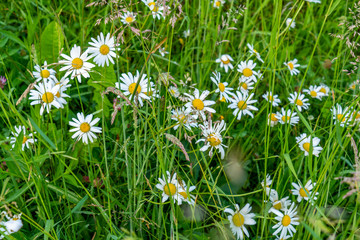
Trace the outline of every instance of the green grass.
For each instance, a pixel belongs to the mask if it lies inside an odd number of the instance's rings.
[[[228,1],[223,8],[216,9],[207,1],[169,1],[170,15],[164,20],[154,20],[143,2],[134,1],[129,7],[127,1],[123,1],[122,6],[138,14],[133,26],[141,31],[139,36],[117,20],[95,25],[97,19],[108,17],[119,9],[112,3],[102,6],[85,7],[90,1],[9,1],[0,3],[0,74],[7,77],[8,83],[0,93],[0,161],[7,164],[0,171],[0,210],[10,209],[14,214],[22,212],[23,228],[7,239],[172,239],[233,239],[224,209],[237,203],[241,207],[250,202],[257,224],[247,227],[251,239],[273,239],[274,214],[267,213],[271,205],[263,202],[268,199],[260,184],[268,172],[273,178],[272,188],[277,190],[280,197],[289,196],[295,203],[297,198],[290,193],[292,181],[304,184],[310,179],[317,183],[315,189],[319,194],[314,204],[304,201],[297,203],[300,224],[293,239],[326,239],[332,235],[337,239],[359,239],[359,191],[343,200],[349,186],[334,178],[350,176],[355,169],[355,160],[350,135],[360,147],[359,125],[344,128],[334,123],[330,109],[337,103],[359,110],[359,90],[349,90],[349,84],[359,78],[357,73],[347,76],[343,69],[350,69],[352,58],[344,41],[333,37],[329,33],[345,35],[348,29],[338,24],[345,19],[352,20],[348,10],[353,7],[354,1],[331,0],[318,4],[301,1]],[[245,115],[238,122],[227,103],[216,102],[213,122],[223,117],[227,125],[224,142],[227,147],[225,160],[221,160],[217,151],[212,157],[199,150],[203,144],[194,144],[201,136],[201,130],[194,128],[192,132],[182,127],[173,131],[170,107],[184,105],[179,99],[171,97],[165,85],[159,80],[160,73],[169,72],[182,93],[192,91],[188,84],[182,87],[180,80],[185,81],[184,75],[189,74],[196,89],[212,91],[208,99],[216,101],[218,97],[210,77],[214,70],[221,72],[223,80],[236,89],[240,75],[236,70],[238,63],[250,59],[246,43],[252,43],[264,59],[264,65],[257,61],[257,69],[263,73],[263,80],[257,82],[252,91],[258,101],[255,105],[259,110],[254,112],[254,118]],[[68,55],[74,44],[85,50],[89,42],[101,32],[118,35],[124,29],[123,38],[115,65],[94,68],[89,79],[82,78],[82,84],[72,79],[67,106],[39,115],[39,105],[31,106],[28,96],[16,105],[21,95],[34,80],[30,74],[38,64],[58,62],[60,52]],[[113,87],[122,73],[137,71],[150,75],[161,97],[136,110],[133,106],[123,105],[111,126],[112,101],[117,96],[111,93],[102,97],[101,93],[108,87]],[[170,202],[161,203],[161,193],[155,186],[167,170],[176,174],[189,185],[197,186],[192,193],[197,198],[195,211],[186,203],[179,206]],[[86,145],[71,138],[69,121],[80,111],[101,118],[98,124],[103,130],[94,143]],[[291,92],[322,83],[331,87],[330,96],[319,100],[311,99],[308,111],[297,112],[287,99]],[[37,141],[30,150],[21,151],[21,136],[13,150],[7,139],[17,125],[24,125],[36,134]],[[322,151],[319,157],[305,157],[294,139],[303,132],[321,138]],[[279,111],[281,107],[286,107],[301,115],[297,126],[283,125],[267,126],[268,113]],[[214,61],[222,54],[229,54],[234,60],[234,70],[227,73]],[[275,92],[281,99],[280,107],[273,107],[261,97],[268,90]],[[301,65],[299,75],[291,76],[284,62],[296,58]],[[166,134],[174,135],[183,145],[190,159],[189,163],[180,148],[167,139]],[[285,19],[289,17],[296,18],[296,29],[286,29]],[[183,11],[172,29],[169,19],[178,12],[179,3]],[[159,43],[170,53],[163,58],[156,49]],[[330,69],[324,68],[323,61],[335,58]],[[184,38],[183,32],[189,28],[191,32],[190,38]],[[55,64],[58,80],[64,75]],[[236,13],[240,4],[246,6],[246,10]],[[195,136],[191,142],[186,140],[186,136]],[[83,176],[89,177],[90,182],[84,181]]]

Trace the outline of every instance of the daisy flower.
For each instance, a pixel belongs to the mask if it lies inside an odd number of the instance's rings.
[[[12,147],[12,149],[14,148],[18,138],[21,134],[21,132],[23,137],[22,142],[22,151],[24,151],[24,148],[30,148],[29,143],[33,144],[38,140],[36,139],[35,139],[33,134],[36,134],[36,132],[28,134],[26,134],[26,130],[25,126],[21,126],[14,126],[15,132],[11,132],[11,135],[12,133],[13,137],[8,137],[8,140],[10,140],[10,143]]]
[[[297,64],[297,61],[299,60],[295,59],[293,60],[288,62],[284,62],[285,66],[286,65],[290,71],[291,75],[298,75],[296,74],[300,73],[300,71],[296,69],[296,68],[300,66],[300,64]]]
[[[136,15],[132,12],[128,12],[130,11],[123,13],[123,15],[121,17],[121,22],[124,24],[129,24],[135,21],[136,19]]]
[[[140,76],[140,75],[139,71],[136,71],[136,75],[134,77],[131,72],[126,73],[122,73],[120,77],[121,83],[116,82],[115,84],[116,88],[117,88],[123,91],[126,96],[133,95],[135,94],[135,97],[136,101],[134,102],[138,102],[140,106],[143,106],[143,100],[151,100],[149,96],[145,93],[152,91],[151,84],[148,84],[149,80],[148,81],[147,75],[144,74]],[[136,89],[136,86],[139,81],[139,83]]]
[[[276,234],[280,233],[280,239],[286,236],[287,236],[288,232],[292,237],[296,230],[293,225],[299,225],[299,221],[298,223],[299,218],[297,217],[296,216],[297,212],[296,210],[297,208],[294,203],[292,203],[289,209],[285,210],[284,213],[281,212],[277,210],[273,210],[272,212],[277,215],[274,219],[278,221],[278,223],[272,227],[274,229],[278,228],[277,229],[273,234],[274,235],[278,235]]]
[[[230,102],[232,98],[233,94],[231,91],[234,89],[232,88],[228,88],[228,83],[226,82],[221,83],[221,75],[219,72],[215,71],[216,72],[213,72],[214,77],[210,77],[211,81],[218,87],[215,91],[215,93],[220,93],[220,101],[223,101]]]
[[[248,115],[252,117],[253,118],[254,117],[251,111],[256,111],[259,109],[251,105],[252,104],[258,101],[256,100],[251,100],[254,95],[254,93],[253,93],[248,96],[247,94],[243,94],[238,91],[235,93],[238,94],[233,97],[236,99],[233,99],[231,104],[227,107],[235,110],[233,111],[233,115],[238,117],[237,118],[239,121],[243,115]]]
[[[160,183],[155,186],[157,188],[162,191],[162,202],[165,202],[171,197],[175,204],[177,200],[178,201],[178,205],[180,205],[184,199],[182,195],[180,193],[179,195],[179,190],[183,190],[180,185],[176,178],[176,172],[171,178],[169,171],[166,171],[167,176],[167,180],[166,180],[164,175],[163,178],[158,178],[158,179]]]
[[[60,87],[59,91],[55,94],[56,101],[60,103],[62,109],[63,107],[64,109],[64,105],[68,103],[67,102],[64,98],[70,98],[70,96],[64,92],[68,89],[67,88],[71,86],[72,85],[67,83],[69,83],[69,79],[67,78],[62,78],[59,82],[56,78],[56,80],[49,82],[53,85],[59,85]]]
[[[261,57],[259,53],[256,49],[254,49],[253,45],[248,43],[247,46],[249,49],[249,51],[251,55],[255,55],[258,60],[263,63],[265,62],[261,59]]]
[[[94,64],[87,62],[87,61],[92,57],[88,56],[88,50],[86,50],[82,55],[81,52],[81,48],[75,44],[73,48],[72,48],[70,52],[70,56],[64,55],[66,54],[61,54],[61,56],[66,60],[60,60],[59,63],[62,64],[66,65],[59,70],[62,71],[66,71],[65,75],[63,77],[65,78],[71,74],[71,79],[74,79],[76,76],[80,84],[81,82],[81,75],[85,78],[89,78],[90,76],[88,72],[95,66]]]
[[[275,191],[277,190],[275,190],[270,188],[271,184],[272,184],[272,180],[270,175],[268,173],[266,176],[266,179],[261,182],[262,187],[265,188],[266,194],[266,195],[270,196],[268,195]]]
[[[257,72],[253,70],[255,68],[256,64],[251,60],[247,61],[249,62],[244,61],[240,61],[242,62],[238,65],[238,67],[237,71],[243,74],[241,75],[246,79],[253,80],[255,83],[257,80],[256,76],[258,76],[258,74]]]
[[[181,107],[181,108],[174,109],[171,111],[172,115],[171,119],[177,121],[177,123],[174,127],[174,130],[177,130],[180,125],[182,125],[187,129],[188,129],[190,132],[192,127],[197,127],[198,125],[196,121],[196,120],[198,116],[196,115],[191,115],[192,109],[190,108]]]
[[[57,108],[61,108],[63,106],[62,103],[66,102],[66,100],[62,98],[61,97],[61,96],[58,97],[56,96],[60,89],[60,85],[55,85],[54,86],[52,82],[43,83],[41,82],[34,86],[36,90],[32,89],[31,91],[30,89],[30,95],[29,100],[33,100],[30,104],[32,105],[41,104],[40,113],[41,116],[46,108],[47,113],[49,113],[51,109],[52,105],[53,106]],[[61,103],[59,101],[63,102]]]
[[[355,90],[356,90],[357,86],[358,86],[358,82],[356,81],[353,82],[349,85],[350,89]]]
[[[272,205],[272,206],[269,211],[270,214],[273,210],[282,211],[286,211],[291,204],[291,201],[287,199],[290,197],[284,197],[286,198],[279,199],[277,191],[276,192],[275,190],[271,192],[269,196],[269,199]]]
[[[199,127],[202,131],[203,138],[199,139],[196,143],[203,142],[205,143],[203,147],[199,150],[202,151],[207,151],[210,147],[209,156],[212,157],[213,151],[214,148],[218,150],[219,151],[221,155],[221,159],[224,159],[225,153],[225,152],[224,148],[228,147],[222,143],[223,139],[220,133],[226,130],[226,124],[223,119],[220,123],[216,123],[213,127],[212,120],[208,120],[210,121],[204,121],[204,123],[199,125]]]
[[[191,186],[187,187],[186,183],[183,181],[182,181],[179,188],[178,193],[184,198],[179,198],[178,200],[178,204],[181,205],[182,203],[182,201],[187,202],[189,204],[194,206],[195,204],[195,197],[189,193],[192,192],[194,189],[195,191],[196,186]]]
[[[281,102],[281,101],[278,97],[278,95],[273,95],[273,93],[268,91],[266,93],[261,96],[267,101],[273,105],[271,106],[277,107]]]
[[[269,113],[268,118],[268,126],[269,124],[272,128],[273,127],[278,124],[279,120],[277,117],[277,114],[275,113]]]
[[[170,86],[168,89],[169,92],[171,96],[175,97],[176,98],[180,96],[180,93],[177,87],[173,86]]]
[[[166,54],[168,54],[170,53],[166,51],[164,47],[160,47],[159,50],[159,52],[163,58]]]
[[[256,225],[256,221],[252,218],[256,217],[254,213],[250,213],[250,212],[252,208],[248,202],[240,211],[239,204],[235,204],[235,211],[229,208],[226,208],[223,212],[231,214],[227,216],[230,223],[230,227],[234,235],[237,239],[244,239],[244,234],[248,237],[249,237],[249,233],[245,225]]]
[[[297,112],[292,112],[291,114],[291,110],[288,109],[286,112],[284,108],[283,109],[282,107],[281,112],[282,113],[278,112],[277,111],[276,118],[279,119],[280,123],[283,124],[290,123],[288,124],[294,125],[298,123],[299,122],[299,118],[296,113]]]
[[[231,61],[234,61],[231,57],[230,55],[226,54],[222,55],[221,56],[221,57],[217,59],[216,58],[216,63],[220,63],[220,67],[223,68],[225,68],[225,72],[227,73],[229,68],[232,69],[233,69],[233,64],[232,66]]]
[[[142,0],[144,4],[145,3],[148,6],[151,11],[151,13],[153,17],[153,19],[158,18],[159,20],[163,17],[164,17],[163,13],[164,7],[160,5],[157,1],[151,0]]]
[[[199,90],[195,88],[194,91],[193,95],[190,95],[186,93],[183,94],[188,97],[189,102],[185,104],[185,107],[190,108],[195,111],[196,111],[198,115],[199,115],[204,119],[206,119],[204,112],[207,111],[205,112],[215,113],[216,111],[212,108],[209,107],[216,103],[214,101],[206,100],[204,99],[211,93],[207,90],[203,91],[201,94],[201,96]]]
[[[290,103],[296,105],[296,106],[301,113],[302,109],[308,109],[308,108],[310,105],[310,103],[307,103],[309,100],[305,98],[305,95],[297,92],[293,92],[295,93],[290,94],[290,98],[289,96],[288,99]]]
[[[304,133],[297,137],[296,136],[296,140],[299,145],[300,149],[305,152],[305,156],[308,156],[311,150],[313,152],[311,153],[317,157],[319,157],[319,155],[323,148],[320,146],[318,146],[320,142],[320,139],[316,137],[312,138],[310,137],[312,136],[308,136]]]
[[[188,38],[189,37],[191,32],[190,33],[190,29],[186,30],[183,32],[183,34],[184,38]]]
[[[44,65],[41,67],[38,65],[37,65],[34,67],[36,71],[33,71],[33,75],[35,79],[36,78],[35,82],[37,82],[43,80],[45,81],[50,80],[56,80],[56,75],[55,77],[56,71],[52,69],[48,69],[47,62],[48,61],[44,61]]]
[[[239,80],[239,85],[238,89],[241,93],[246,94],[248,94],[249,90],[252,90],[254,88],[253,84],[254,86],[254,81],[243,76],[241,76],[241,78]]]
[[[88,42],[92,47],[87,48],[90,55],[90,58],[94,57],[93,61],[99,66],[101,67],[108,66],[110,61],[113,65],[114,63],[113,57],[114,58],[116,58],[116,52],[115,54],[116,46],[115,41],[113,35],[111,38],[110,33],[107,34],[105,38],[104,37],[103,33],[101,32],[97,37],[97,39],[91,38],[92,42]]]
[[[100,119],[101,118],[97,118],[93,119],[93,114],[88,115],[85,117],[83,113],[77,113],[77,119],[72,117],[72,121],[69,121],[69,125],[75,128],[70,129],[70,132],[74,132],[76,133],[72,135],[72,139],[77,138],[76,141],[80,140],[81,138],[83,143],[88,144],[89,140],[92,144],[94,139],[98,139],[94,133],[101,133],[103,128],[99,127],[95,127],[94,125],[98,123]]]
[[[350,120],[355,122],[355,123],[360,121],[360,111],[358,110],[352,110],[351,116],[352,120]]]
[[[15,215],[11,218],[8,215],[4,210],[1,214],[2,216],[3,214],[7,221],[1,221],[0,224],[0,233],[1,231],[3,235],[9,235],[18,232],[23,226],[23,224],[21,218],[22,213]],[[4,238],[5,237],[0,235],[0,239]]]
[[[225,2],[225,0],[214,0],[212,5],[213,5],[214,8],[220,8]]]
[[[309,197],[307,197],[313,195],[312,191],[311,190],[315,187],[316,183],[312,183],[312,182],[310,179],[305,185],[303,189],[300,185],[301,184],[292,183],[292,186],[296,189],[291,189],[292,194],[299,197],[297,197],[297,202],[301,202],[302,200],[303,199],[307,201],[308,201]],[[317,192],[316,191],[313,198],[314,202],[317,198],[316,195],[320,194]]]
[[[322,97],[326,95],[321,91],[322,87],[320,86],[312,86],[312,85],[308,88],[310,89],[305,89],[304,92],[305,92],[311,96],[313,98],[317,98],[317,99],[321,100]]]
[[[320,84],[320,88],[321,86],[320,91],[321,92],[325,95],[323,96],[328,96],[330,91],[330,89],[327,85],[323,84]]]
[[[337,102],[336,106],[333,106],[331,110],[333,115],[333,119],[335,120],[334,124],[338,123],[343,127],[347,124],[349,123],[350,116],[350,112],[347,106],[344,110]]]
[[[296,25],[295,20],[294,20],[291,18],[287,18],[286,22],[287,28],[288,26],[290,30],[291,29],[295,28]]]

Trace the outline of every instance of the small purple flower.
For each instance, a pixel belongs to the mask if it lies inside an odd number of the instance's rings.
[[[4,76],[0,76],[0,88],[3,89],[7,81],[7,80]]]

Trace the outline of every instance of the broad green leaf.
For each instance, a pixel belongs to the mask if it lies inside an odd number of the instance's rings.
[[[48,64],[53,63],[58,61],[59,54],[62,47],[63,46],[64,38],[61,27],[57,22],[51,22],[45,29],[42,34],[41,37],[41,59],[42,61],[47,60]]]

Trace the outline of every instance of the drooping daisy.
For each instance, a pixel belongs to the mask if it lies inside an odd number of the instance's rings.
[[[295,93],[290,93],[290,97],[288,97],[289,102],[297,107],[300,112],[303,110],[301,109],[308,109],[308,108],[310,105],[310,103],[308,103],[309,100],[305,98],[305,95],[297,92],[293,92]]]
[[[268,118],[268,126],[269,124],[272,128],[273,127],[278,124],[279,120],[277,117],[277,114],[275,113],[269,113]]]
[[[291,29],[295,28],[296,25],[295,20],[294,20],[291,18],[287,18],[286,22],[287,28],[288,26],[290,30]]]
[[[155,186],[157,188],[162,191],[162,202],[165,202],[171,197],[175,204],[178,200],[178,204],[184,200],[183,196],[179,193],[180,187],[181,187],[179,183],[176,178],[176,173],[174,173],[172,177],[170,173],[171,172],[167,171],[166,172],[167,176],[167,180],[166,180],[164,175],[163,178],[158,178],[158,179],[160,183]]]
[[[304,0],[311,3],[321,3],[321,0]]]
[[[174,109],[171,111],[172,115],[171,119],[177,121],[177,123],[174,127],[174,130],[177,130],[178,127],[182,125],[186,128],[191,131],[191,128],[197,127],[198,125],[196,121],[196,120],[198,117],[198,115],[195,115],[191,114],[192,110],[193,109],[189,108],[182,107],[180,108]]]
[[[135,100],[140,104],[138,105],[143,106],[143,100],[151,100],[149,96],[145,93],[152,91],[154,91],[148,83],[149,81],[147,77],[148,76],[144,74],[140,76],[140,75],[139,71],[136,71],[136,75],[134,77],[131,72],[126,73],[122,73],[120,77],[121,82],[120,87],[118,82],[115,83],[116,88],[117,88],[123,91],[126,96],[131,96],[135,93]],[[136,88],[136,86],[139,81],[138,87]]]
[[[323,96],[328,96],[330,91],[330,89],[327,85],[323,84],[320,84],[320,88],[321,86],[320,91],[321,92],[325,95]]]
[[[200,139],[195,143],[204,142],[204,146],[199,150],[202,151],[207,151],[210,147],[209,156],[212,157],[213,151],[214,148],[218,150],[219,151],[221,155],[221,159],[224,159],[225,153],[224,147],[225,148],[227,148],[227,146],[223,144],[223,139],[221,133],[222,132],[226,130],[226,124],[223,119],[220,123],[218,123],[214,124],[214,127],[211,120],[207,121],[204,121],[204,123],[199,125],[199,127],[202,131],[203,138]]]
[[[97,39],[91,38],[92,42],[89,42],[90,45],[94,47],[88,47],[88,51],[90,55],[90,58],[94,57],[93,61],[99,66],[101,67],[108,66],[110,61],[113,65],[114,63],[113,57],[114,58],[116,58],[116,53],[115,53],[117,45],[115,43],[114,37],[109,35],[111,34],[109,33],[107,34],[105,38],[104,37],[103,33],[101,32],[97,37]]]
[[[3,234],[4,235],[9,235],[18,232],[23,226],[23,224],[21,218],[22,213],[21,213],[10,218],[6,212],[4,211],[0,214],[2,215],[8,220],[6,221],[1,221],[0,224],[0,233],[1,231],[3,235],[0,235],[0,239],[4,238]]]
[[[247,46],[249,49],[249,51],[251,55],[255,55],[258,60],[263,63],[264,62],[261,58],[260,54],[259,53],[256,49],[254,49],[253,45],[248,43]]]
[[[300,185],[301,184],[292,183],[292,186],[296,189],[292,189],[291,191],[293,195],[298,196],[297,199],[298,202],[301,202],[302,200],[303,199],[307,201],[309,200],[309,196],[312,196],[314,201],[317,199],[316,195],[320,194],[317,192],[316,191],[314,195],[311,190],[315,187],[316,183],[312,183],[312,182],[310,179],[305,185],[303,189]]]
[[[209,107],[216,103],[215,102],[210,100],[205,100],[205,98],[211,93],[207,90],[203,91],[201,94],[201,96],[199,90],[195,88],[194,91],[193,95],[192,95],[185,93],[183,94],[188,97],[189,101],[189,102],[185,104],[185,107],[190,108],[195,111],[196,111],[198,115],[199,115],[204,119],[206,119],[204,112],[206,111],[207,112],[214,113],[216,112],[213,108]]]
[[[57,108],[61,108],[63,104],[59,103],[60,96],[56,98],[56,94],[59,92],[60,86],[61,85],[55,85],[51,82],[44,83],[40,82],[36,85],[35,86],[36,90],[34,89],[30,90],[30,95],[29,100],[33,100],[30,104],[32,105],[41,104],[40,113],[41,116],[46,108],[47,113],[49,113],[51,109],[52,105],[53,106]],[[61,102],[66,102],[66,100],[61,98]]]
[[[225,0],[213,0],[213,4],[212,4],[214,8],[220,8],[225,2]]]
[[[121,22],[124,24],[130,24],[136,20],[136,15],[132,12],[126,11],[128,12],[123,13],[123,15],[121,17]]]
[[[338,123],[343,127],[350,122],[350,111],[348,107],[347,106],[344,110],[342,107],[342,106],[337,103],[335,106],[333,106],[331,110],[333,115],[333,119],[335,120],[334,124],[336,124]]]
[[[142,0],[149,8],[154,19],[156,18],[160,20],[163,16],[164,18],[163,12],[164,8],[160,3],[155,0]]]
[[[277,228],[277,230],[272,234],[274,235],[278,235],[276,234],[280,233],[280,239],[286,236],[287,236],[288,232],[292,237],[296,230],[293,225],[299,225],[299,221],[298,223],[299,218],[297,217],[296,216],[297,212],[296,210],[297,208],[294,203],[292,203],[289,209],[285,210],[283,214],[281,211],[275,210],[271,211],[278,216],[275,217],[275,220],[279,221],[279,222],[271,228],[275,229]]]
[[[74,132],[76,133],[72,135],[72,139],[77,138],[76,141],[80,140],[81,138],[83,143],[88,144],[89,140],[92,144],[94,139],[97,139],[97,136],[93,133],[101,133],[103,128],[94,126],[96,124],[99,122],[100,118],[97,118],[93,119],[93,114],[90,114],[85,117],[83,113],[77,113],[77,119],[72,117],[72,121],[69,121],[69,125],[75,128],[70,129],[70,132]]]
[[[22,142],[22,151],[24,151],[24,148],[30,148],[29,143],[34,144],[37,140],[34,136],[33,134],[36,134],[36,132],[32,133],[26,134],[26,130],[25,126],[21,126],[21,125],[19,126],[14,126],[15,132],[11,132],[11,135],[12,133],[13,137],[8,137],[8,140],[10,140],[10,143],[12,147],[12,150],[15,146],[16,141],[17,143],[18,138],[22,132],[23,137]]]
[[[242,62],[238,65],[238,67],[237,71],[243,74],[241,75],[246,79],[253,80],[255,83],[257,80],[258,73],[257,72],[253,70],[255,68],[256,64],[251,60],[247,61],[249,62],[244,61],[240,61]]]
[[[296,69],[296,68],[300,66],[300,64],[297,64],[298,60],[297,59],[293,59],[293,60],[288,62],[284,62],[284,63],[288,68],[290,71],[291,75],[298,75],[296,74],[300,73],[300,71]]]
[[[210,77],[211,81],[218,87],[215,91],[215,93],[220,93],[220,100],[228,102],[231,101],[233,94],[231,91],[233,90],[233,88],[229,88],[227,82],[221,82],[221,75],[219,72],[215,71],[216,72],[213,72],[214,77]]]
[[[262,187],[265,188],[266,194],[268,197],[273,191],[277,191],[275,190],[270,188],[271,184],[272,184],[272,180],[270,175],[268,173],[266,176],[266,179],[261,182]]]
[[[261,96],[267,101],[273,105],[271,106],[277,107],[281,102],[281,101],[278,97],[278,95],[273,95],[273,93],[268,91],[266,93]]]
[[[222,55],[221,56],[221,57],[217,59],[216,58],[216,63],[220,63],[220,67],[225,69],[226,74],[227,73],[229,69],[233,69],[233,64],[232,66],[231,61],[234,61],[231,57],[230,55],[226,54]]]
[[[41,67],[38,65],[37,65],[34,67],[36,71],[33,71],[34,78],[36,78],[36,82],[43,80],[45,81],[52,80],[56,80],[56,75],[55,77],[56,71],[52,69],[48,69],[47,61],[44,61],[44,65]]]
[[[259,109],[251,105],[252,104],[258,101],[256,100],[250,100],[253,98],[254,94],[255,93],[253,93],[248,96],[247,94],[243,94],[238,91],[237,91],[235,96],[233,97],[236,99],[233,99],[231,104],[227,107],[229,108],[234,109],[233,114],[235,117],[236,115],[238,120],[241,120],[241,117],[244,115],[248,115],[252,117],[253,118],[254,117],[251,111],[256,111]]]
[[[168,89],[169,92],[171,96],[175,97],[176,98],[180,96],[180,92],[177,87],[173,86],[170,86]]]
[[[81,48],[75,44],[73,48],[72,48],[70,52],[70,56],[64,55],[66,54],[61,54],[61,56],[66,59],[64,60],[60,60],[59,63],[62,64],[66,65],[59,70],[62,71],[66,71],[65,75],[63,77],[65,78],[71,74],[71,79],[77,78],[80,84],[81,82],[81,75],[85,78],[89,78],[90,76],[88,72],[92,69],[91,68],[95,67],[95,65],[87,61],[91,58],[88,54],[88,50],[86,50],[82,55],[81,52]]]
[[[239,80],[239,85],[238,89],[241,93],[246,94],[248,94],[250,90],[252,90],[254,88],[253,84],[254,86],[254,81],[243,76],[241,76]]]
[[[316,137],[312,138],[310,137],[312,136],[308,136],[304,133],[302,134],[296,138],[297,142],[298,143],[301,150],[304,151],[306,157],[307,156],[308,156],[310,152],[311,150],[312,152],[312,154],[318,157],[323,148],[320,146],[318,146],[320,142],[320,139]]]
[[[180,187],[178,191],[179,193],[183,198],[179,198],[178,201],[180,206],[182,203],[182,201],[187,202],[189,204],[194,206],[195,204],[195,197],[189,193],[192,192],[194,189],[195,191],[196,186],[190,186],[188,187],[185,182],[186,181],[181,181],[183,182],[178,182],[180,183]]]
[[[252,218],[256,217],[254,213],[250,213],[250,212],[252,208],[248,203],[240,210],[238,204],[235,204],[235,211],[229,208],[226,208],[223,212],[231,214],[227,216],[230,223],[230,227],[234,235],[237,239],[244,239],[244,234],[248,237],[249,237],[249,233],[245,225],[256,225],[256,221]]]
[[[321,100],[322,97],[326,95],[321,91],[322,87],[320,86],[314,86],[312,85],[308,88],[310,89],[305,89],[304,92],[308,93],[312,98],[316,98],[320,100]]]
[[[282,107],[281,112],[282,113],[278,112],[277,111],[276,118],[278,118],[281,124],[285,124],[288,123],[292,125],[294,125],[298,123],[299,122],[299,118],[296,113],[297,112],[292,112],[292,114],[290,109],[289,108],[286,112],[284,108],[283,109]]]
[[[284,197],[286,198],[279,199],[277,191],[276,192],[275,190],[271,192],[269,196],[269,199],[272,205],[273,206],[269,209],[269,213],[270,213],[274,210],[282,211],[286,211],[291,204],[291,201],[287,199],[290,197]]]

